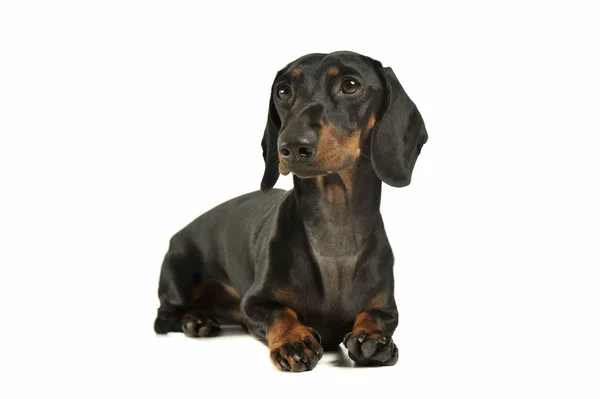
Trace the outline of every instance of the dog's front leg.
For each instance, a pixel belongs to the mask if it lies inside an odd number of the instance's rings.
[[[320,336],[315,330],[301,323],[296,312],[290,308],[282,305],[267,304],[255,298],[242,302],[242,313],[246,324],[251,334],[268,344],[270,352],[271,361],[279,370],[296,372],[312,370],[321,358],[323,354]]]
[[[398,360],[398,351],[396,346],[392,340],[391,336],[397,324],[397,311],[395,309],[371,309],[359,313],[355,319],[352,331],[346,334],[343,343],[348,349],[348,356],[359,365],[366,366],[390,366],[395,364]]]

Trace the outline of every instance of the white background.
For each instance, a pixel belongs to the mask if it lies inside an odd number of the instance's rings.
[[[266,397],[340,397],[344,395],[411,398],[600,397],[599,222],[599,79],[597,11],[582,3],[450,2],[387,3],[371,2],[218,3],[137,1],[69,2],[4,1],[0,6],[1,327],[2,397],[189,397],[248,394]],[[408,188],[383,188],[382,212],[397,259],[395,270],[400,321],[395,337],[401,356],[395,368],[355,369],[341,355],[327,355],[313,372],[296,375],[277,372],[270,363],[266,347],[251,338],[234,332],[216,339],[192,340],[179,335],[155,336],[153,330],[159,269],[170,236],[201,213],[224,200],[259,188],[263,164],[260,145],[271,83],[277,70],[304,53],[355,50],[392,67],[423,115],[430,134]],[[279,180],[278,187],[291,188],[290,176]]]

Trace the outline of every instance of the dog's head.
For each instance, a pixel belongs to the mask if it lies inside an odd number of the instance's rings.
[[[409,185],[413,168],[422,146],[428,137],[423,120],[417,108],[403,89],[391,68],[385,68],[377,61],[353,52],[338,52],[329,54],[311,54],[300,58],[279,71],[273,83],[268,118],[262,142],[265,170],[261,185],[262,191],[268,191],[274,186],[280,174],[292,173],[301,178],[309,178],[337,172],[350,166],[362,155],[370,158],[376,176],[389,185],[400,187]],[[370,154],[361,153],[370,147]]]

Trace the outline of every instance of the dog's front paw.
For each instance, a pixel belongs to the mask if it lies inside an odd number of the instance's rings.
[[[308,328],[304,328],[305,333],[300,336],[293,334],[287,342],[283,342],[276,346],[271,348],[271,352],[270,356],[272,361],[279,370],[298,372],[312,370],[321,358],[323,354],[323,349],[320,343],[320,337],[316,331]]]
[[[396,346],[393,342],[391,336],[383,334],[381,330],[372,331],[368,333],[364,330],[357,332],[351,332],[345,335],[343,343],[348,349],[348,354],[351,359],[359,365],[366,366],[390,366],[395,364],[398,360],[398,350]]]

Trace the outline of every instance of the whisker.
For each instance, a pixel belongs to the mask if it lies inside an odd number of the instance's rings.
[[[362,152],[360,152],[360,155],[364,156],[366,158],[371,161],[371,158]]]
[[[339,151],[344,154],[343,155],[347,156],[351,156],[345,148],[341,147],[339,147]],[[361,150],[361,152],[359,152],[359,156],[364,156],[366,158],[371,161],[371,159],[368,155],[364,154]]]

